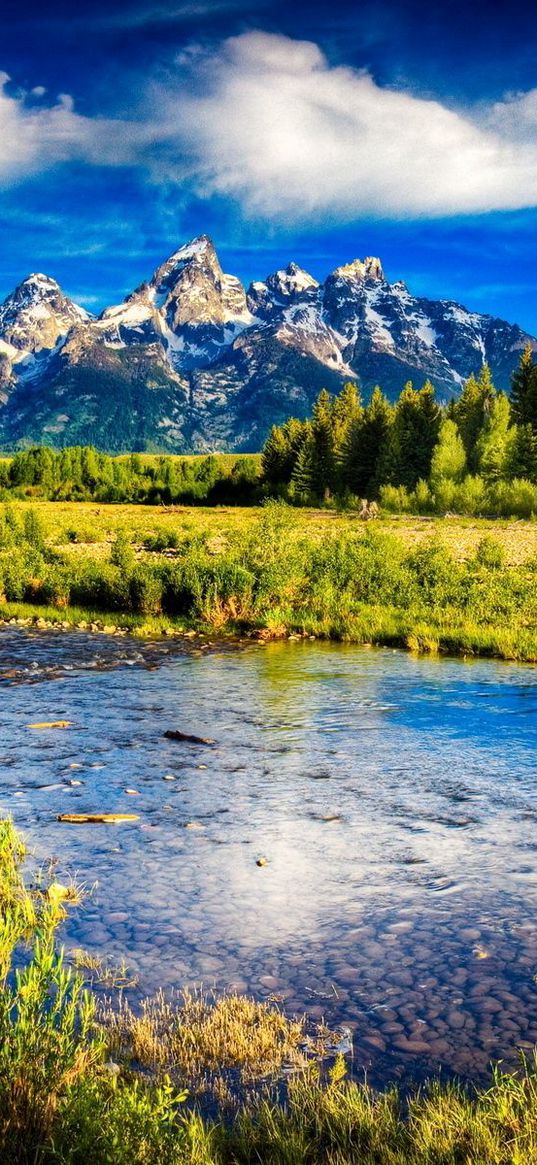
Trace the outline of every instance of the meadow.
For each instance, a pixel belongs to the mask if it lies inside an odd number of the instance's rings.
[[[476,519],[388,516],[366,523],[349,511],[298,509],[273,501],[258,507],[163,507],[13,500],[0,509],[0,615],[5,619],[86,626],[147,634],[197,632],[203,635],[255,636],[265,639],[297,635],[401,646],[420,651],[480,654],[530,661],[537,660],[537,525],[531,522]]]

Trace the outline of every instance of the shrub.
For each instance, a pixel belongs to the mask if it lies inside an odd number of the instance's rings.
[[[467,475],[460,484],[456,486],[454,497],[454,506],[457,512],[471,516],[482,514],[487,512],[487,490],[484,480],[478,476]]]
[[[147,614],[160,614],[162,610],[163,584],[160,574],[146,564],[138,564],[134,569],[128,580],[129,590],[129,606],[134,613]]]
[[[155,532],[155,534],[146,538],[143,544],[145,550],[156,552],[171,549],[177,549],[179,545],[179,535],[174,531],[161,529]]]
[[[133,546],[125,529],[119,529],[111,549],[110,560],[111,564],[127,574],[134,567],[135,556]]]
[[[477,547],[475,557],[477,563],[491,570],[498,570],[503,568],[505,564],[505,552],[502,546],[491,535],[485,535],[480,541]]]
[[[379,500],[382,509],[392,513],[400,513],[409,512],[411,507],[410,497],[406,488],[403,486],[383,485],[380,489],[379,494]]]

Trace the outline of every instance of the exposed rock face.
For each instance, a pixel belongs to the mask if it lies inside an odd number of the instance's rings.
[[[54,280],[42,275],[30,275],[0,306],[0,446],[10,448],[40,441],[52,444],[91,443],[112,451],[127,449],[195,450],[260,448],[270,426],[290,415],[306,416],[321,386],[337,391],[347,379],[358,380],[365,394],[378,382],[393,399],[406,381],[432,379],[444,399],[457,393],[464,380],[487,361],[499,387],[506,388],[521,351],[530,338],[516,325],[468,311],[454,302],[414,298],[402,282],[389,284],[378,258],[355,260],[336,269],[322,284],[294,263],[245,289],[235,276],[224,273],[210,238],[201,236],[179,249],[121,304],[107,308],[97,320],[69,300]]]
[[[71,328],[89,319],[88,313],[70,301],[63,293],[56,281],[42,274],[32,274],[27,277],[4,302],[0,309],[0,336],[4,343],[19,351],[26,353],[36,353],[43,349],[51,350],[60,338],[66,335]]]

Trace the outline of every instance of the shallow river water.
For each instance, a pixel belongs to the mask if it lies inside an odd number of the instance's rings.
[[[0,814],[11,814],[41,859],[58,856],[60,877],[68,870],[97,885],[82,909],[72,912],[62,934],[66,945],[125,959],[140,978],[139,993],[197,982],[282,998],[287,1011],[306,1011],[352,1032],[354,1070],[377,1083],[438,1070],[481,1078],[492,1058],[514,1063],[517,1049],[537,1039],[537,668],[497,662],[427,659],[393,651],[301,642],[208,651],[82,634],[34,633],[7,628],[0,633]],[[117,826],[60,824],[58,812],[138,812],[139,822]],[[214,748],[173,741],[163,736],[168,728],[215,738]],[[60,719],[73,722],[67,730],[30,730],[28,723]]]

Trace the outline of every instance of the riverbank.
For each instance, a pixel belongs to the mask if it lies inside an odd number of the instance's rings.
[[[60,618],[56,608],[22,603],[0,604],[0,627],[17,627],[36,631],[87,632],[97,635],[154,639],[161,637],[188,642],[190,647],[206,650],[223,644],[244,645],[251,643],[261,644],[284,639],[293,641],[319,639],[366,646],[399,648],[420,654],[442,654],[466,658],[474,656],[529,663],[537,662],[537,634],[524,628],[514,630],[501,624],[480,626],[470,621],[457,621],[452,612],[445,617],[427,623],[420,613],[404,612],[396,608],[363,607],[353,620],[327,622],[312,618],[280,624],[276,627],[260,626],[258,622],[239,626],[232,620],[216,629],[211,622],[173,620],[163,616],[150,618],[77,608],[63,608]]]
[[[240,997],[165,1004],[159,999],[134,1012],[124,1006],[104,1011],[80,974],[67,964],[55,938],[65,912],[77,908],[78,892],[43,876],[25,882],[21,872],[25,848],[9,822],[0,822],[0,1159],[8,1165],[81,1165],[89,1160],[95,1165],[253,1165],[261,1160],[268,1165],[385,1165],[452,1165],[455,1161],[483,1165],[522,1165],[534,1160],[537,1147],[537,1066],[531,1058],[516,1075],[495,1070],[488,1088],[471,1090],[432,1081],[426,1089],[403,1097],[395,1089],[380,1093],[347,1079],[346,1051],[337,1052],[332,1035],[320,1027],[312,1034],[301,1020],[288,1019],[275,1004],[259,1005]],[[200,1116],[200,1080],[211,1081],[211,1116]],[[25,969],[13,976],[14,956],[19,963],[23,949]]]
[[[87,514],[72,508],[73,519],[67,529],[58,527],[58,515],[50,506],[6,506],[0,525],[0,619],[40,628],[79,629],[119,634],[252,638],[262,640],[295,637],[331,639],[353,643],[394,646],[422,652],[488,656],[530,662],[537,661],[537,599],[535,583],[537,563],[537,526],[474,524],[470,533],[461,521],[459,550],[455,548],[453,522],[421,527],[418,538],[393,533],[394,524],[352,522],[314,512],[306,515],[274,502],[252,514],[210,512],[167,515],[167,526],[131,529],[129,507],[117,507],[106,541],[96,519],[92,533],[87,528]]]

